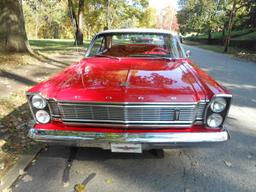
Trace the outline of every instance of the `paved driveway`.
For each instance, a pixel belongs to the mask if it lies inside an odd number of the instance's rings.
[[[74,185],[80,183],[86,183],[86,191],[97,192],[116,192],[129,191],[133,192],[180,191],[184,192],[201,191],[244,191],[256,191],[256,99],[256,63],[247,62],[236,59],[229,56],[208,51],[193,47],[185,46],[192,51],[192,59],[206,71],[232,91],[234,96],[233,105],[230,111],[230,116],[226,124],[231,133],[231,140],[226,143],[214,145],[209,148],[188,148],[165,150],[165,158],[159,159],[148,152],[141,154],[113,154],[108,151],[79,148],[75,156],[75,149],[70,155],[69,148],[65,147],[50,147],[47,151],[43,151],[34,165],[30,166],[25,176],[19,180],[13,190],[16,192],[69,192],[73,191]],[[66,165],[69,158],[73,160],[70,167]]]

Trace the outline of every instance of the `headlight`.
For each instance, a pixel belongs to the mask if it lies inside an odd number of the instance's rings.
[[[38,109],[42,109],[46,107],[46,102],[44,98],[42,96],[38,95],[34,95],[32,98],[31,102],[32,102],[33,107],[37,108]]]
[[[214,99],[210,106],[212,111],[216,113],[222,112],[226,108],[227,104],[226,100],[222,98],[218,98]]]
[[[207,118],[207,122],[208,126],[212,128],[216,128],[220,126],[221,125],[223,121],[223,117],[219,114],[214,113],[212,114]]]
[[[50,121],[50,117],[49,113],[43,110],[38,110],[40,111],[37,111],[35,115],[38,122],[43,123],[48,123]]]

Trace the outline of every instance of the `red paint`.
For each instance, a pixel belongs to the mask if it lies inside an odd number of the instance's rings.
[[[112,128],[100,127],[92,127],[72,126],[68,126],[64,124],[60,123],[50,123],[46,124],[36,124],[34,128],[40,130],[52,130],[71,131],[75,131],[94,132],[105,132],[120,133],[124,132],[137,133],[143,133],[147,132],[150,133],[156,132],[161,133],[169,133],[174,132],[172,133],[179,132],[218,132],[221,130],[215,129],[208,129],[202,126],[194,126],[187,128],[178,128],[173,127],[165,129],[151,129],[153,130],[145,129],[130,129],[125,131],[125,129]]]
[[[205,98],[210,99],[215,93],[227,93],[227,91],[208,75],[197,67],[193,66],[185,59],[177,59],[173,60],[159,59],[135,58],[124,58],[116,59],[94,57],[82,59],[80,63],[76,63],[54,77],[31,88],[28,92],[41,92],[45,97],[52,98],[59,100],[77,101],[122,102],[141,102],[137,96],[144,96],[144,102],[172,102],[171,97],[176,97],[175,102],[195,102]],[[121,86],[125,84],[128,85],[127,87]],[[112,99],[106,99],[106,97]]]
[[[225,93],[229,93],[212,78],[187,59],[175,59],[171,60],[165,59],[143,58],[122,57],[118,59],[105,58],[101,57],[92,57],[83,59],[79,62],[72,65],[50,79],[31,88],[28,92],[39,92],[46,97],[58,100],[74,101],[117,102],[197,102],[204,99],[211,99],[214,94]],[[36,124],[35,129],[54,130],[81,131],[112,132],[124,132],[124,130],[112,128],[100,127],[90,127],[68,126],[61,123],[54,122],[47,124]],[[208,129],[202,126],[191,126],[193,127],[182,129],[178,128],[143,130],[128,130],[128,132],[198,132],[209,131],[213,132],[218,130]],[[139,97],[143,97],[143,100],[139,100]],[[154,50],[161,52],[162,50]]]

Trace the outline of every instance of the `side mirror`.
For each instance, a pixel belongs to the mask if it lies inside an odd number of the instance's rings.
[[[190,58],[191,54],[191,51],[189,50],[187,50],[186,53],[187,58]]]

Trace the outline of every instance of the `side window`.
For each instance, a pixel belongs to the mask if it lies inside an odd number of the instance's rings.
[[[173,55],[175,58],[180,58],[184,57],[183,51],[180,44],[179,40],[175,37],[173,37],[171,41],[171,44]]]
[[[105,47],[105,39],[104,37],[100,37],[96,39],[90,51],[90,56],[98,54],[104,51]]]

